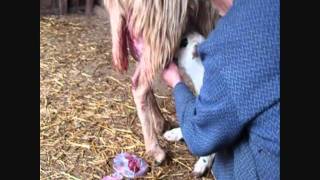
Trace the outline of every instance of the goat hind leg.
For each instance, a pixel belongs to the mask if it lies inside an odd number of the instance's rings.
[[[158,104],[153,104],[152,95],[153,97],[152,91],[150,87],[146,82],[145,84],[143,80],[139,75],[139,68],[137,68],[134,76],[132,80],[134,85],[135,85],[132,90],[133,95],[134,99],[137,109],[138,116],[141,123],[145,146],[147,154],[148,154],[154,157],[156,163],[159,164],[163,162],[165,158],[165,153],[159,145],[155,129],[155,123],[158,115],[159,115],[156,110],[155,112],[155,106]]]
[[[150,88],[146,93],[146,106],[150,109],[147,109],[151,111],[148,114],[147,112],[148,117],[151,121],[152,122],[152,126],[158,135],[162,135],[165,129],[167,124],[165,123],[164,118],[160,110],[156,100],[152,89]],[[137,88],[140,77],[141,66],[142,65],[138,64],[132,78],[132,85],[134,91]]]

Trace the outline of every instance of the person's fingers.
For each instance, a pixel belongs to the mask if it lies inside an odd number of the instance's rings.
[[[224,16],[232,5],[233,1],[234,0],[213,0],[213,2],[215,6],[219,12],[220,15],[223,16]]]
[[[170,69],[174,71],[178,71],[178,68],[176,64],[172,63],[171,63],[169,67]]]
[[[162,74],[162,78],[166,83],[168,86],[173,87],[176,83],[181,81],[181,77],[180,75],[178,66],[174,63],[170,63],[167,68],[163,70]]]

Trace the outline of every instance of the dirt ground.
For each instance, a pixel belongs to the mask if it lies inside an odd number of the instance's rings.
[[[137,116],[131,93],[130,77],[135,66],[131,58],[129,71],[123,75],[113,71],[111,59],[111,40],[108,19],[99,16],[87,17],[80,15],[70,15],[65,17],[51,16],[41,16],[40,23],[40,60],[40,145],[40,175],[42,180],[49,179],[73,179],[77,180],[98,179],[112,173],[112,160],[116,154],[126,151],[134,153],[146,159],[151,168],[144,179],[194,179],[191,174],[196,158],[189,153],[184,142],[169,143],[159,136],[161,146],[168,151],[167,161],[161,166],[154,165],[152,159],[148,158],[144,153],[143,137],[141,131],[141,126]],[[169,89],[161,83],[157,82],[155,86],[155,90],[158,103],[167,121],[172,125],[176,125],[175,109]],[[203,179],[213,179],[208,172]]]

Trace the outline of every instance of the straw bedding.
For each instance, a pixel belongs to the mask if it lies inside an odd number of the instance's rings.
[[[71,179],[75,180],[100,179],[104,176],[112,173],[112,160],[115,155],[124,151],[134,153],[146,159],[151,167],[144,179],[195,179],[190,175],[196,159],[188,151],[184,142],[169,143],[160,137],[160,143],[168,152],[168,157],[162,166],[155,166],[151,158],[145,155],[141,126],[137,115],[131,91],[130,77],[135,66],[131,58],[129,72],[125,74],[119,74],[112,69],[111,54],[111,40],[108,19],[96,16],[88,17],[77,15],[72,15],[63,17],[51,16],[42,16],[40,20],[40,125],[40,175],[42,180],[49,179]],[[176,121],[174,105],[169,90],[161,81],[156,81],[155,88],[157,100],[166,119],[171,125],[176,126]],[[211,174],[207,173],[204,179],[212,179]]]

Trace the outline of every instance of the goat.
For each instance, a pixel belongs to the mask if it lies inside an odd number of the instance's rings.
[[[179,67],[183,69],[187,75],[191,80],[195,90],[195,95],[199,95],[203,82],[204,71],[204,67],[201,59],[198,55],[196,50],[197,46],[206,39],[200,34],[195,32],[193,32],[186,35],[186,36],[182,41],[180,49],[178,51],[176,59]],[[193,174],[198,177],[202,176],[205,172],[207,170],[211,167],[215,154],[210,155],[206,156],[201,156],[194,166],[193,170]],[[183,139],[182,132],[180,128],[175,128],[165,132],[163,136],[166,140],[171,141],[179,141]]]
[[[114,67],[121,72],[127,71],[128,65],[128,58],[129,50],[132,57],[137,61],[135,71],[132,77],[132,92],[136,106],[139,119],[141,123],[146,152],[154,158],[156,163],[159,164],[165,159],[165,152],[160,146],[158,142],[157,135],[161,135],[164,130],[165,122],[157,103],[152,90],[152,83],[157,75],[172,61],[179,48],[182,37],[189,32],[195,31],[206,37],[213,29],[216,21],[222,13],[217,11],[214,6],[215,1],[224,1],[220,0],[207,1],[205,0],[104,0],[105,6],[109,14],[110,20],[112,40],[112,54]],[[221,11],[222,7],[217,9]]]

